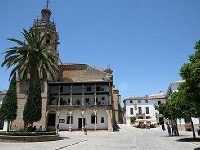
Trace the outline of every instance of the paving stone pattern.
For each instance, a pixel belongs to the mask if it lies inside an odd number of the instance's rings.
[[[96,131],[89,131],[87,135],[80,131],[79,132],[75,131],[74,132],[62,131],[60,133],[62,139],[58,141],[43,142],[29,143],[10,143],[0,142],[0,149],[5,150],[3,149],[10,150],[50,150],[78,150],[76,149],[85,150],[130,150],[128,149],[137,150],[196,150],[200,149],[200,142],[178,142],[177,139],[191,137],[192,133],[190,132],[180,132],[182,136],[178,137],[167,137],[167,131],[163,131],[159,128],[153,129],[138,129],[128,126],[124,125],[120,125],[120,131],[116,132],[100,131],[94,132]]]

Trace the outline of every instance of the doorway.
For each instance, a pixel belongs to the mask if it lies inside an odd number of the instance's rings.
[[[86,120],[85,118],[79,118],[78,118],[78,129],[82,129],[82,119],[83,119],[83,126],[85,126]]]
[[[56,114],[54,113],[49,113],[48,115],[47,126],[55,126],[56,116]]]

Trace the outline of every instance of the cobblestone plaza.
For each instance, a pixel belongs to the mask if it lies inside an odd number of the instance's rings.
[[[200,143],[196,142],[181,142],[176,140],[182,138],[193,137],[191,132],[180,131],[180,137],[168,137],[167,131],[162,131],[161,128],[150,129],[139,129],[124,125],[120,125],[121,129],[117,132],[99,131],[89,131],[87,135],[80,131],[75,132],[61,131],[60,134],[62,138],[58,141],[45,142],[27,143],[6,143],[0,142],[0,149],[13,150],[34,150],[38,149],[43,150],[68,150],[66,149],[74,150],[78,149],[83,150],[125,150],[129,149],[142,150],[180,150],[178,149],[185,150],[196,150],[200,147]]]

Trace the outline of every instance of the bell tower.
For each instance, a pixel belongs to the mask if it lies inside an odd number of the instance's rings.
[[[47,36],[46,37],[43,44],[47,44],[51,46],[49,46],[49,51],[54,52],[59,56],[59,52],[57,48],[57,46],[59,43],[59,38],[58,34],[56,30],[56,25],[54,21],[51,21],[51,14],[52,14],[49,8],[49,5],[50,1],[48,0],[46,2],[46,8],[43,8],[41,11],[41,16],[39,20],[38,18],[34,20],[33,25],[31,28],[31,30],[38,29],[43,33]]]

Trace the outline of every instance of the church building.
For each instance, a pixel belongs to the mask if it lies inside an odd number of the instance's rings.
[[[60,64],[60,73],[55,75],[55,81],[50,80],[44,81],[42,85],[42,116],[40,121],[34,123],[37,128],[42,127],[42,130],[55,130],[58,126],[60,130],[67,130],[71,131],[76,130],[83,130],[85,126],[87,129],[96,130],[106,130],[113,131],[113,128],[115,120],[115,116],[113,110],[113,76],[111,68],[102,69],[98,69],[90,66],[86,64]],[[49,51],[54,52],[59,56],[59,52],[57,46],[59,39],[55,23],[51,19],[51,12],[48,6],[41,11],[41,18],[34,20],[33,25],[30,30],[34,29],[38,29],[42,32],[46,34],[46,39],[44,40],[44,44],[49,44]],[[22,129],[24,127],[23,116],[23,110],[27,99],[28,87],[28,82],[17,80],[17,95],[18,103],[17,118],[12,122],[11,129],[16,130]]]

